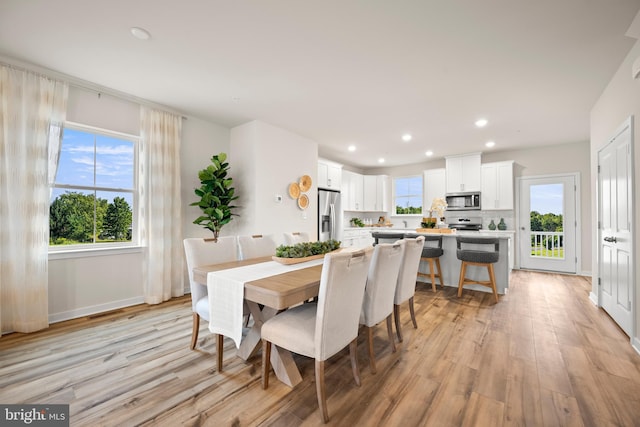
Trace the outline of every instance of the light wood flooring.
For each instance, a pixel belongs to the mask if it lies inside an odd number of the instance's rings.
[[[454,287],[432,293],[430,286],[418,285],[415,300],[419,328],[413,330],[407,308],[403,307],[404,340],[395,354],[389,350],[384,323],[376,328],[375,343],[378,373],[374,376],[369,369],[364,335],[358,340],[362,387],[354,385],[347,350],[327,362],[326,379],[330,425],[349,426],[640,426],[640,357],[631,347],[627,338],[608,316],[588,300],[590,281],[584,277],[513,271],[508,295],[495,305],[491,294],[465,290],[462,298],[456,298]],[[197,352],[189,350],[191,319],[189,296],[156,307],[138,306],[99,316],[55,324],[49,330],[29,335],[13,334],[0,338],[0,403],[69,403],[72,426],[201,426],[275,426],[322,425],[316,399],[313,360],[296,357],[304,381],[293,390],[272,377],[268,391],[260,388],[261,355],[244,362],[235,356],[234,344],[226,338],[224,373],[215,370],[215,341],[202,324]]]

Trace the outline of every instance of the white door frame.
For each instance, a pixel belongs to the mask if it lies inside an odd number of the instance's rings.
[[[581,259],[581,210],[580,211],[581,203],[580,195],[581,193],[580,172],[573,172],[571,173],[564,173],[540,175],[516,177],[516,208],[515,213],[516,235],[516,241],[514,242],[515,256],[514,268],[520,268],[520,245],[519,238],[522,225],[520,223],[520,198],[523,196],[519,193],[522,179],[541,179],[573,176],[576,187],[575,196],[575,212],[576,230],[575,237],[576,275],[580,275],[582,270]],[[561,273],[564,274],[572,274],[570,273]]]
[[[636,335],[637,314],[636,305],[636,279],[635,256],[637,243],[635,236],[635,200],[632,198],[635,193],[635,176],[634,169],[635,165],[634,156],[634,147],[635,143],[634,136],[634,116],[629,116],[616,130],[611,138],[596,151],[596,167],[599,167],[599,161],[601,152],[607,147],[628,128],[630,133],[630,151],[629,155],[630,163],[630,187],[631,198],[630,205],[631,212],[630,217],[631,252],[630,257],[631,261],[630,266],[630,295],[631,327],[629,336],[632,346]],[[596,260],[598,272],[598,277],[594,277],[593,280],[597,280],[598,289],[597,300],[598,307],[602,308],[601,264],[602,260],[602,246],[600,243],[603,238],[602,234],[603,232],[601,224],[602,219],[601,204],[600,178],[598,175],[595,180],[596,184],[596,222],[597,226],[596,251]],[[636,347],[636,351],[640,351]]]

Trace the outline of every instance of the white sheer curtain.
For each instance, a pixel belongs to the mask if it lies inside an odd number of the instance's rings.
[[[59,131],[65,119],[68,90],[68,85],[39,75],[0,64],[0,331],[31,332],[48,327],[48,258],[50,190],[49,185],[49,159],[57,160],[59,144],[49,147],[49,139],[59,137]],[[50,128],[59,129],[50,135]]]
[[[176,296],[184,295],[183,278],[182,229],[182,214],[180,180],[180,151],[182,118],[169,113],[142,107],[141,116],[142,142],[140,156],[140,174],[141,240],[146,249],[146,261],[143,268],[143,282],[145,303],[157,304]]]

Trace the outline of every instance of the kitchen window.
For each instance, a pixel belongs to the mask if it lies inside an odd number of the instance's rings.
[[[137,155],[138,137],[76,124],[66,123],[63,131],[55,181],[51,189],[50,208],[50,249],[132,246],[137,243]]]
[[[394,215],[411,215],[422,216],[423,186],[423,180],[421,175],[415,176],[393,178],[394,199]]]

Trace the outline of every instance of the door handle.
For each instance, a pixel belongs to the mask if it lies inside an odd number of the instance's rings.
[[[617,238],[615,237],[604,237],[604,241],[613,243],[617,243]]]

